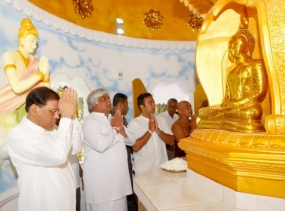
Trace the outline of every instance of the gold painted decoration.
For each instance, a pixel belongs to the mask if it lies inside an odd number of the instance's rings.
[[[186,7],[198,17],[205,17],[205,16],[210,9],[217,0],[184,0],[179,0],[180,2],[184,4],[185,8]]]
[[[162,27],[163,25],[163,19],[164,19],[162,15],[161,16],[160,11],[155,11],[151,9],[148,13],[145,13],[145,16],[144,23],[147,27],[148,30],[156,30]]]
[[[189,20],[188,25],[191,26],[194,31],[202,29],[201,28],[202,24],[204,20],[202,17],[197,17],[197,15],[193,13],[189,16]]]
[[[92,0],[72,0],[73,2],[74,7],[75,11],[75,13],[76,13],[82,16],[81,17],[83,20],[86,17],[90,18],[92,13],[94,9],[93,5],[92,4]]]
[[[239,192],[283,198],[285,198],[284,187],[285,189],[285,177],[284,173],[285,169],[284,160],[284,136],[274,135],[265,136],[261,133],[251,134],[217,130],[195,129],[190,137],[180,140],[179,147],[187,152],[188,167],[194,171],[210,179]]]
[[[214,5],[218,0],[207,0],[210,4]]]
[[[26,69],[27,68],[30,60],[29,56],[28,58],[26,58],[19,49],[18,51],[17,49],[18,54],[19,54],[21,59],[25,65]]]

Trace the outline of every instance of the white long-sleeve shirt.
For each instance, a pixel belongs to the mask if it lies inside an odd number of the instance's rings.
[[[132,193],[132,189],[129,175],[127,159],[126,145],[133,145],[135,142],[134,134],[129,129],[124,127],[128,137],[124,138],[121,134],[117,134],[116,130],[111,127],[109,114],[108,119],[103,113],[92,112],[84,121],[82,126],[85,148],[85,153],[83,171],[85,194],[85,199],[88,204],[98,204],[119,199]]]
[[[74,121],[73,119],[73,131],[74,137],[72,140],[72,145],[69,156],[68,158],[72,168],[74,175],[76,184],[76,188],[79,188],[80,186],[79,166],[79,160],[77,154],[78,153],[82,151],[83,145],[83,135],[80,123],[79,122],[76,118]]]
[[[8,132],[7,137],[7,142],[8,152],[13,164],[16,168],[18,175],[18,184],[20,192],[18,207],[20,211],[60,211],[64,210],[69,211],[75,211],[75,204],[76,200],[75,193],[75,180],[71,165],[68,161],[68,156],[70,153],[73,139],[77,139],[78,126],[73,125],[72,120],[67,118],[61,118],[58,130],[47,131],[41,127],[35,124],[25,117],[24,117],[20,124]]]

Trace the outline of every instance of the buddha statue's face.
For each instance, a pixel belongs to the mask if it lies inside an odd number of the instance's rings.
[[[246,41],[244,37],[240,36],[233,36],[229,42],[229,55],[230,59],[238,59],[242,57],[242,55],[246,55]]]
[[[34,51],[35,51],[37,47],[38,39],[35,35],[31,34],[29,34],[25,37],[22,37],[21,40],[21,48],[25,51],[30,54],[34,53]]]

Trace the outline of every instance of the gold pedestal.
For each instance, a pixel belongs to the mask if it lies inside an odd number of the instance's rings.
[[[236,191],[241,192],[281,198],[285,198],[285,139],[285,135],[270,135],[263,133],[249,134],[218,130],[196,129],[190,137],[180,140],[179,147],[187,152],[188,167],[194,171]]]

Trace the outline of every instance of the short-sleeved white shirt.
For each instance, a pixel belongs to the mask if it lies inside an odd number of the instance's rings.
[[[165,141],[164,143],[155,131],[152,135],[146,144],[137,152],[133,152],[134,161],[133,168],[136,173],[136,176],[144,173],[150,170],[159,166],[168,160]],[[149,129],[149,119],[141,115],[130,122],[128,126],[135,135],[136,140],[144,135]],[[165,121],[161,118],[157,118],[159,128],[164,132],[172,135],[172,132]]]
[[[168,111],[163,111],[165,112],[160,113],[155,117],[159,118],[163,118],[167,123],[170,129],[171,129],[174,122],[179,119],[179,116],[176,114],[174,114],[173,118],[169,115]]]

